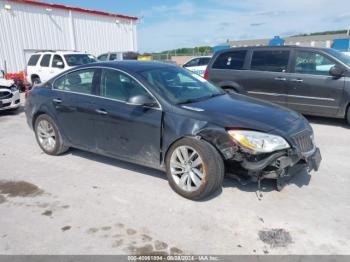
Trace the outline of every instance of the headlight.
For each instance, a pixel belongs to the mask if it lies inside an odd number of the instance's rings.
[[[237,130],[230,130],[228,132],[232,139],[236,142],[241,146],[243,150],[245,150],[254,154],[264,153],[268,153],[283,149],[290,148],[290,146],[287,141],[283,138],[279,136],[260,132],[253,131]]]

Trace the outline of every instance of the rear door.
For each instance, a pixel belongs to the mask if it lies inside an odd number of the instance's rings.
[[[244,82],[244,87],[248,95],[257,98],[265,100],[282,105],[287,105],[287,101],[286,97],[287,93],[287,80],[291,53],[290,49],[283,48],[279,49],[273,48],[275,49],[258,49],[252,50],[250,67],[249,76]]]
[[[51,54],[44,54],[41,59],[38,69],[38,74],[40,78],[41,82],[45,82],[50,79],[50,70],[51,72],[50,64],[52,56]]]
[[[140,95],[151,96],[142,85],[135,79],[126,73],[113,69],[102,69],[99,90],[99,97],[94,98],[93,105],[96,113],[95,118],[95,130],[97,146],[99,151],[124,159],[154,167],[159,167],[160,159],[161,123],[162,112],[159,107],[145,107],[131,104],[127,102],[131,96]]]
[[[288,89],[288,106],[293,109],[303,113],[330,116],[336,115],[338,110],[345,83],[345,77],[335,78],[329,74],[329,69],[338,63],[331,58],[331,57],[323,53],[311,50],[303,49],[295,49],[293,56],[293,68],[289,78]]]
[[[53,84],[53,95],[52,102],[55,108],[56,112],[58,126],[69,141],[73,145],[80,148],[89,149],[87,150],[95,149],[95,136],[93,128],[93,121],[95,114],[94,107],[91,102],[93,97],[92,95],[96,93],[96,79],[98,79],[98,69],[91,68],[71,72],[57,79]]]

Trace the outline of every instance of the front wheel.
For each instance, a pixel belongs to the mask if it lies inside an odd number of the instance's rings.
[[[53,119],[47,115],[43,114],[36,119],[34,128],[37,141],[42,150],[47,154],[52,155],[58,155],[63,153],[69,149],[68,147],[64,145],[61,135]]]
[[[346,119],[348,124],[350,125],[350,107],[349,105],[347,111],[346,115]]]
[[[196,200],[202,199],[221,188],[224,176],[224,165],[222,157],[212,145],[205,141],[192,138],[185,138],[178,141],[171,146],[167,155],[166,160],[167,175],[169,183],[173,190],[182,196],[189,199]]]

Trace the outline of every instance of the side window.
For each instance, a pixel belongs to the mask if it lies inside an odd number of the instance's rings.
[[[109,59],[111,61],[117,60],[117,54],[115,53],[111,53]]]
[[[54,55],[52,62],[52,67],[54,68],[58,68],[63,69],[64,67],[64,63],[62,57],[59,55]]]
[[[99,58],[96,58],[100,61],[106,61],[108,56],[108,54],[103,54],[97,57]]]
[[[149,95],[147,91],[137,82],[132,78],[125,74],[115,70],[111,69],[102,69],[101,81],[100,90],[100,95],[104,97],[124,101],[128,101],[132,97],[138,95]]]
[[[199,60],[199,64],[197,65],[201,66],[205,66],[208,65],[208,64],[210,60],[209,56],[208,58],[200,58]]]
[[[247,50],[241,50],[239,51],[235,51],[223,53],[224,54],[219,55],[213,65],[214,70],[215,69],[231,69],[242,70],[244,65],[245,58],[247,53]]]
[[[254,51],[253,54],[251,64],[251,70],[263,71],[280,72],[284,72],[286,71],[288,66],[289,56],[290,51],[271,50],[273,51]]]
[[[184,67],[191,67],[198,66],[199,62],[199,58],[198,58],[191,60],[184,65]]]
[[[45,67],[49,67],[51,56],[50,54],[45,54],[42,58],[40,64],[40,66]]]
[[[29,60],[28,62],[28,66],[35,66],[37,63],[40,57],[40,55],[32,55]]]
[[[295,66],[295,72],[297,73],[308,74],[325,75],[329,75],[329,71],[331,67],[335,65],[336,63],[330,60],[324,56],[318,53],[307,51],[296,51]]]
[[[82,70],[73,72],[65,75],[55,81],[54,85],[54,89],[56,89],[64,91],[68,91],[85,94],[91,94],[92,92],[93,80],[95,70],[93,69],[85,69],[87,70]]]

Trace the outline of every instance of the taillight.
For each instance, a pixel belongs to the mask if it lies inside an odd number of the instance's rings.
[[[209,74],[208,76],[208,70],[206,69],[204,74],[204,78],[207,79],[208,79]]]
[[[27,90],[25,93],[25,97],[26,99],[32,95],[31,91]]]

